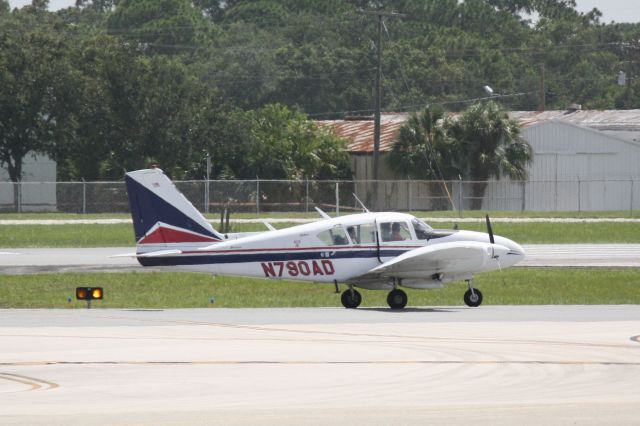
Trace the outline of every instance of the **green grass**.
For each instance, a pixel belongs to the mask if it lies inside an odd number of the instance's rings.
[[[132,224],[92,225],[75,225],[0,225],[0,248],[35,247],[100,247],[133,246],[134,242]],[[640,243],[640,225],[635,223],[495,223],[493,227],[495,233],[512,239],[522,244],[545,243]],[[233,224],[233,232],[265,231],[264,225],[259,223],[250,224]],[[462,223],[459,228],[487,232],[484,223]],[[434,224],[439,228],[453,228],[454,221]],[[281,228],[295,225],[290,223],[276,223],[275,228]]]
[[[333,293],[333,285],[314,284],[285,281],[273,281],[232,277],[212,277],[198,273],[138,273],[21,275],[0,277],[0,308],[83,308],[87,304],[77,301],[67,302],[67,297],[73,297],[75,286],[102,286],[105,290],[105,300],[93,302],[95,308],[187,308],[220,307],[236,308],[247,307],[341,307],[339,295]],[[590,269],[586,268],[564,269],[511,268],[502,273],[496,272],[479,275],[474,284],[484,293],[484,304],[495,305],[560,304],[640,304],[640,271],[633,269]],[[467,287],[464,282],[448,284],[444,289],[428,290],[407,290],[410,306],[463,306],[462,296]],[[372,291],[362,290],[364,306],[386,306],[386,291]],[[215,304],[210,304],[210,297],[215,298]]]
[[[521,244],[538,244],[543,243],[550,244],[555,243],[560,244],[583,243],[640,243],[640,224],[634,223],[606,223],[493,223],[494,233],[511,239]],[[460,229],[472,230],[486,232],[486,225],[482,223],[459,223]],[[439,223],[433,225],[438,228],[452,228],[454,223]]]

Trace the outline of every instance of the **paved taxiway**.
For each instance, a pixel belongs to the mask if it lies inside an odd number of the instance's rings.
[[[410,309],[399,313],[385,309],[328,309],[72,310],[0,310],[0,424],[460,424],[638,424],[637,409],[640,403],[640,308],[636,306],[539,306],[505,307],[488,306],[475,309],[457,308]]]
[[[134,257],[112,257],[134,252],[135,248],[115,247],[113,248],[21,248],[0,250],[0,274],[44,273],[49,272],[95,272],[143,270]],[[516,266],[548,267],[640,267],[640,244],[540,244],[538,245],[523,245],[527,257]]]

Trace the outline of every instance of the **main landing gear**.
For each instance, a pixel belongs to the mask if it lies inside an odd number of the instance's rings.
[[[351,287],[343,292],[341,297],[341,301],[344,307],[350,309],[355,309],[360,305],[362,301],[362,297],[360,293]]]
[[[398,289],[393,289],[395,290],[390,291],[387,298],[387,303],[391,309],[402,309],[406,306],[408,301],[408,297],[406,293],[402,290]]]
[[[480,306],[483,300],[483,296],[480,290],[473,288],[471,280],[467,280],[468,288],[464,295],[464,301],[467,306],[472,307],[476,307]]]
[[[387,302],[390,308],[398,310],[406,307],[408,300],[408,296],[403,290],[395,289],[390,291],[387,298]],[[344,307],[350,309],[355,309],[361,304],[362,298],[360,293],[352,287],[344,291],[341,296],[341,301]]]

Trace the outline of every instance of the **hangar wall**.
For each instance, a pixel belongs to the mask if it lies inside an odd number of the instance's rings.
[[[19,187],[19,210],[25,212],[48,211],[55,211],[57,202],[56,191],[56,173],[57,169],[56,162],[47,156],[39,154],[30,153],[23,159],[23,179]],[[0,167],[0,211],[15,211],[14,194],[14,184],[10,182],[7,170]]]

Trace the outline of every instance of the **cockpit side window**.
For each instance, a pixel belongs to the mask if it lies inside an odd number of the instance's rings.
[[[347,228],[347,232],[351,240],[352,244],[358,245],[367,244],[375,244],[376,242],[375,229],[373,223],[367,223],[363,224],[349,225]]]
[[[417,219],[413,219],[412,222],[416,236],[420,240],[428,240],[433,232],[432,228],[423,222]]]
[[[412,239],[410,231],[407,223],[403,221],[396,221],[392,222],[384,222],[380,223],[381,237],[382,242],[403,241]]]
[[[346,233],[344,229],[341,225],[336,225],[332,228],[321,232],[316,235],[319,240],[323,243],[328,246],[340,246],[349,244],[349,240]]]

